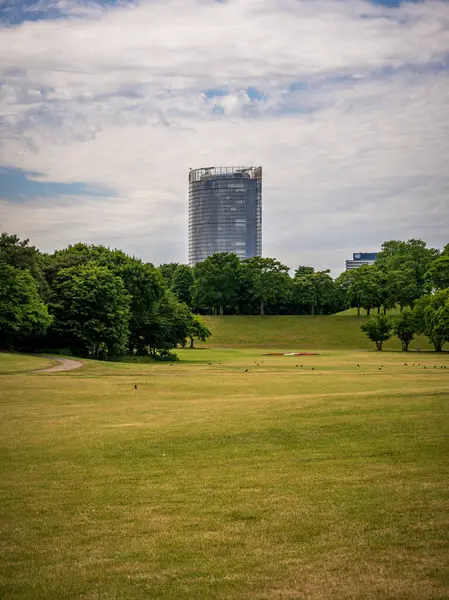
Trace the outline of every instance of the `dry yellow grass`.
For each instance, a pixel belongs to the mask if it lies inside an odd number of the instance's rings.
[[[0,561],[0,597],[15,599],[207,599],[393,599],[432,600],[448,598],[448,430],[449,362],[447,355],[355,352],[325,352],[319,357],[261,357],[261,350],[211,352],[182,350],[184,362],[173,364],[108,364],[88,362],[82,370],[64,374],[12,374],[0,377],[1,440],[1,501],[2,555]]]

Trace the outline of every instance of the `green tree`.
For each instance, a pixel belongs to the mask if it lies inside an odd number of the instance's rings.
[[[384,242],[376,261],[376,266],[382,270],[389,281],[390,291],[390,301],[397,303],[402,307],[407,305],[413,308],[415,301],[430,290],[426,274],[432,262],[439,254],[438,249],[428,248],[426,243],[421,240],[412,239],[405,242],[393,240]]]
[[[264,258],[256,256],[242,261],[240,267],[240,280],[244,283],[247,296],[258,305],[259,314],[264,316],[265,310],[266,303],[276,304],[285,293],[289,283],[288,267],[276,260],[271,258]]]
[[[129,256],[119,250],[113,250],[100,245],[88,245],[79,243],[59,251],[48,257],[46,262],[45,273],[50,285],[52,285],[55,278],[62,270],[77,266],[95,263],[100,266],[107,267],[115,276],[120,277],[130,298],[130,315],[129,328],[130,332],[129,341],[130,352],[134,353],[141,345],[140,340],[148,322],[153,320],[153,314],[157,303],[165,293],[165,282],[160,272],[150,263],[144,263],[138,258]]]
[[[296,269],[294,277],[296,278],[300,277],[304,275],[310,275],[314,273],[315,271],[314,267],[301,265]]]
[[[401,342],[403,352],[404,351],[408,351],[409,344],[414,338],[415,333],[417,333],[417,323],[414,314],[409,310],[405,310],[399,316],[392,318],[393,328],[393,332]]]
[[[42,269],[43,263],[43,256],[36,247],[29,245],[29,239],[22,240],[16,235],[11,235],[3,232],[0,236],[0,264],[7,265],[20,269],[29,271],[36,281],[38,285],[38,290],[41,296],[44,300],[48,299],[48,287],[45,280]]]
[[[138,350],[138,354],[144,354],[148,353],[155,358],[169,355],[170,351],[179,345],[184,346],[189,335],[189,329],[191,322],[192,316],[190,311],[186,304],[180,303],[172,292],[167,290],[157,304],[145,326],[141,331],[140,344]]]
[[[169,290],[171,288],[174,274],[180,263],[171,262],[173,263],[165,263],[158,266],[157,269],[162,276],[166,284],[166,286]]]
[[[198,339],[201,341],[205,342],[212,334],[208,327],[201,318],[197,315],[192,315],[189,325],[188,333],[190,340],[190,348],[194,348],[194,338]]]
[[[195,307],[199,309],[208,309],[223,316],[225,309],[233,310],[237,304],[240,280],[240,262],[236,254],[224,253],[219,253],[211,256],[195,266],[194,271],[195,281],[192,287],[192,301]]]
[[[449,287],[449,250],[448,253],[444,252],[430,264],[430,266],[426,274],[426,278],[429,282],[433,289],[437,290],[441,290]]]
[[[305,267],[297,270],[292,282],[292,291],[293,301],[296,306],[294,311],[302,314],[328,314],[334,310],[336,289],[335,284],[328,270],[315,272],[311,268]]]
[[[385,276],[386,280],[385,287],[387,304],[392,308],[398,304],[399,304],[401,312],[402,312],[406,306],[413,307],[415,301],[420,295],[420,293],[417,282],[411,267],[404,266],[403,268],[396,270],[391,270],[387,271]]]
[[[189,265],[180,264],[174,272],[171,283],[171,289],[174,293],[180,302],[185,302],[189,307],[192,304],[191,289],[194,283],[194,277],[193,270]]]
[[[436,352],[441,352],[445,343],[449,341],[449,289],[445,289],[439,291],[432,295],[427,295],[422,297],[417,301],[413,311],[419,333],[426,335],[435,348]]]
[[[360,309],[364,308],[369,316],[372,307],[380,307],[383,301],[384,276],[380,270],[374,265],[362,265],[361,267],[342,273],[337,280],[341,288],[345,290],[350,306],[356,307],[358,316],[360,316]]]
[[[378,315],[371,318],[366,322],[361,325],[361,330],[366,333],[367,337],[376,344],[377,351],[382,351],[383,342],[390,339],[393,325],[388,317],[384,315]]]
[[[118,357],[125,353],[128,344],[131,296],[127,293],[121,278],[115,275],[106,267],[93,263],[61,269],[53,282],[51,294],[50,311],[54,316],[54,324],[52,329],[60,346],[70,348],[76,353],[98,359]]]
[[[52,322],[46,305],[39,296],[38,285],[29,270],[23,270],[7,264],[0,264],[0,346],[4,349],[11,349],[19,347],[24,341],[34,335],[42,335]]]

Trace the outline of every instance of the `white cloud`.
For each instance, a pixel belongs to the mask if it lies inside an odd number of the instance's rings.
[[[354,250],[375,250],[384,239],[421,237],[438,246],[446,242],[449,223],[447,162],[449,157],[449,71],[444,68],[449,54],[449,7],[445,2],[406,3],[394,10],[357,1],[234,0],[225,4],[190,0],[160,0],[106,10],[66,3],[63,10],[78,15],[67,20],[32,22],[1,31],[0,62],[4,84],[0,90],[0,113],[4,121],[0,163],[43,173],[47,181],[84,182],[116,189],[116,198],[36,198],[24,204],[0,203],[1,228],[31,237],[34,243],[48,250],[80,239],[120,246],[153,261],[187,260],[187,168],[213,164],[262,164],[264,168],[264,254],[276,256],[293,267],[306,262],[338,270]],[[204,90],[227,87],[229,95],[209,97]],[[249,85],[264,93],[264,98],[250,99]]]

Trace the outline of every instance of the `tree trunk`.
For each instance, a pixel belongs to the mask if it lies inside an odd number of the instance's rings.
[[[380,314],[381,306],[378,306],[377,309],[377,314]]]
[[[402,347],[402,351],[408,352],[406,351],[408,351],[408,347],[410,342],[402,340],[401,341]]]
[[[435,349],[435,351],[438,352],[442,352],[443,342],[439,341],[435,341],[433,342]]]
[[[311,315],[315,315],[315,304],[316,303],[312,302],[311,313]]]
[[[384,305],[383,311],[384,317],[387,313],[387,309]]]
[[[223,316],[223,305],[221,305],[220,304],[219,311],[220,316]]]
[[[367,316],[370,316],[370,313],[371,307],[369,307],[365,310],[367,310]]]
[[[382,351],[382,341],[376,341],[375,344],[376,342],[376,347],[378,351]]]
[[[264,315],[264,302],[261,298],[260,301],[260,315]]]
[[[360,316],[360,307],[358,304],[357,309],[357,316]]]
[[[191,349],[194,348],[194,340],[192,336],[190,336],[190,347]]]

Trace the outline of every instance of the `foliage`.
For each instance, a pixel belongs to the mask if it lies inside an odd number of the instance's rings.
[[[447,288],[449,288],[449,251],[442,254],[431,263],[429,268],[426,274],[426,278],[428,282],[429,282],[433,289],[440,290]]]
[[[409,343],[413,340],[418,328],[417,327],[416,319],[414,313],[409,310],[404,310],[400,315],[392,318],[393,330],[394,335],[396,335],[401,342],[403,352],[404,351],[408,351]]]
[[[260,314],[263,315],[265,310],[265,305],[269,303],[274,304],[278,303],[281,297],[285,295],[288,288],[290,279],[288,273],[288,267],[276,260],[271,258],[263,258],[258,256],[241,261],[240,270],[240,280],[245,282],[246,294],[250,301],[257,304]]]
[[[107,268],[113,274],[121,279],[126,291],[130,297],[129,346],[131,353],[135,352],[141,345],[141,339],[148,322],[153,319],[156,304],[165,292],[164,280],[160,272],[149,263],[144,263],[139,259],[127,255],[119,250],[114,250],[98,245],[88,245],[80,243],[57,252],[48,258],[45,272],[51,286],[58,273],[70,267],[94,263]]]
[[[32,276],[29,270],[23,270],[7,264],[0,264],[0,347],[12,349],[21,347],[26,340],[33,335],[42,335],[50,325],[52,321],[47,308],[39,294],[37,282]]]
[[[138,345],[136,348],[136,353],[142,355],[148,353],[154,357],[166,355],[170,351],[177,347],[177,345],[185,346],[189,331],[190,320],[192,316],[188,307],[184,304],[179,302],[171,291],[166,291],[162,297],[157,303],[154,310],[149,317],[144,327],[142,327]]]
[[[70,348],[74,353],[94,358],[115,358],[124,354],[128,343],[131,296],[127,293],[121,278],[115,275],[106,267],[91,263],[61,269],[53,281],[50,304],[50,312],[55,316],[52,331],[59,345]]]
[[[351,307],[356,307],[358,316],[360,316],[360,309],[364,308],[369,316],[372,308],[376,307],[380,308],[381,304],[385,304],[385,300],[383,292],[384,280],[382,272],[378,269],[376,265],[364,265],[360,267],[343,273],[337,278],[337,282],[346,295],[349,303]]]
[[[302,267],[297,269],[293,281],[292,290],[293,302],[297,311],[301,314],[327,314],[331,312],[335,309],[335,284],[328,271],[324,271],[314,272],[313,268]]]
[[[174,293],[180,302],[183,302],[189,306],[192,304],[191,289],[194,283],[194,276],[192,268],[188,265],[180,264],[174,272],[171,282],[171,289]]]
[[[273,258],[256,257],[240,261],[235,254],[222,253],[211,256],[194,268],[179,263],[166,263],[157,268],[119,250],[99,245],[76,244],[50,254],[42,254],[26,240],[5,233],[0,236],[0,264],[31,275],[43,300],[51,303],[51,312],[58,317],[51,328],[45,326],[45,304],[36,304],[43,316],[42,326],[31,328],[25,319],[16,319],[14,344],[26,344],[26,349],[66,348],[73,352],[107,358],[129,351],[131,355],[145,355],[160,356],[196,337],[202,340],[204,331],[196,323],[190,308],[202,313],[226,315],[328,315],[350,307],[356,307],[359,316],[361,309],[383,311],[417,306],[412,316],[408,314],[394,322],[394,329],[405,350],[413,338],[413,327],[428,336],[438,350],[445,341],[444,307],[438,304],[440,296],[426,297],[432,291],[443,292],[449,285],[449,245],[440,253],[421,240],[385,241],[375,266],[365,266],[344,273],[334,280],[328,270],[316,271],[310,266],[298,265],[293,278],[289,274],[289,268]],[[9,294],[12,299],[22,297],[20,290],[28,285],[20,274],[8,280],[13,288]],[[101,298],[105,291],[107,300],[105,315],[101,314]],[[115,285],[119,285],[117,302],[112,301]],[[102,269],[103,276],[94,277],[94,268]],[[80,285],[81,295],[77,298],[75,287]],[[89,321],[92,331],[85,327],[84,320]],[[89,284],[81,285],[84,276]],[[71,297],[70,303],[64,293]]]
[[[171,288],[174,274],[180,263],[173,262],[171,263],[166,263],[162,264],[157,267],[158,272],[160,273],[164,280],[167,288]]]
[[[445,343],[449,341],[449,289],[445,289],[437,292],[433,295],[427,295],[422,297],[416,304],[414,310],[414,314],[419,332],[427,336],[429,340],[434,345],[436,352],[441,352]]]
[[[197,315],[192,315],[188,327],[188,335],[190,339],[190,348],[194,348],[194,337],[204,342],[209,338],[212,334],[204,321]]]
[[[0,265],[9,265],[16,268],[29,271],[38,284],[38,291],[44,300],[48,299],[48,288],[42,270],[43,258],[40,252],[33,246],[29,246],[29,239],[22,240],[16,235],[10,235],[3,232],[0,236]]]
[[[381,251],[377,256],[376,266],[384,272],[390,284],[389,289],[389,296],[392,303],[398,303],[402,307],[407,305],[413,308],[415,301],[430,290],[426,274],[432,262],[439,254],[438,249],[428,248],[425,241],[413,239],[406,241],[391,240],[383,243]]]
[[[375,342],[377,350],[381,352],[383,343],[384,342],[390,339],[393,326],[391,321],[386,315],[378,315],[371,318],[366,322],[361,325],[361,330],[366,333],[367,336],[371,341]]]
[[[314,267],[301,265],[295,271],[295,278],[305,275],[310,275],[314,273],[315,271]]]
[[[237,255],[228,253],[219,253],[211,256],[202,262],[196,265],[194,269],[195,281],[192,287],[192,301],[194,306],[199,309],[208,309],[215,313],[224,314],[224,309],[231,310],[236,308],[239,291],[239,285],[240,263]]]

